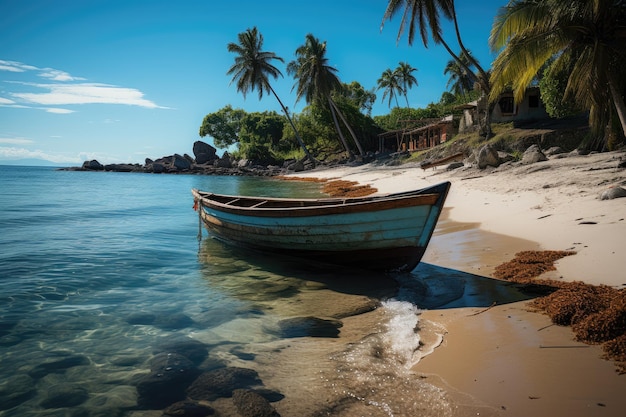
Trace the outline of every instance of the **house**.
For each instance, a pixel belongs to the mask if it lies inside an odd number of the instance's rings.
[[[549,116],[541,99],[539,87],[529,87],[525,92],[523,100],[519,103],[515,103],[514,97],[512,92],[506,92],[501,94],[499,99],[492,112],[492,121],[497,122],[504,122],[520,120],[542,119],[550,117]]]
[[[512,91],[502,93],[499,99],[493,106],[491,117],[491,122],[510,122],[545,119],[550,117],[547,112],[544,104],[541,99],[539,87],[528,87],[521,102],[516,103]],[[459,124],[459,133],[461,133],[473,130],[478,122],[478,114],[485,111],[486,107],[484,98],[456,107],[464,111]]]
[[[379,141],[379,152],[384,153],[388,152],[411,151],[417,151],[431,148],[445,142],[454,133],[453,120],[453,116],[449,115],[442,119],[425,119],[408,123],[405,122],[405,127],[401,129],[385,132],[378,135]]]

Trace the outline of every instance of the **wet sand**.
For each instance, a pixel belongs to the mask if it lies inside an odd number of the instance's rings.
[[[451,305],[424,311],[421,320],[437,322],[447,330],[444,340],[434,353],[422,359],[412,370],[432,383],[448,392],[455,406],[455,416],[479,415],[484,416],[621,416],[626,408],[626,375],[619,375],[613,363],[602,359],[601,347],[587,345],[574,340],[571,328],[553,325],[547,316],[529,310],[527,300],[504,304],[496,296],[480,303],[481,307],[455,306],[472,302],[460,299]],[[448,233],[445,219],[441,231],[434,236],[423,262],[444,263],[454,269],[490,277],[500,260],[509,258],[518,251],[538,249],[539,245],[531,241],[486,232],[469,224],[453,223],[457,228]],[[464,297],[470,298],[483,290],[479,287],[466,290]],[[561,273],[557,271],[547,274],[556,280]]]

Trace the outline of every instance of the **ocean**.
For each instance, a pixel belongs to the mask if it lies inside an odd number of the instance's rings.
[[[312,197],[321,195],[315,184],[246,177],[60,171],[53,168],[0,166],[0,416],[161,416],[162,410],[185,398],[196,377],[207,374],[232,382],[230,389],[212,389],[205,402],[221,416],[239,415],[231,397],[233,388],[255,389],[283,416],[451,416],[454,408],[444,393],[410,370],[428,348],[426,340],[435,340],[442,331],[433,324],[420,322],[420,309],[453,302],[464,292],[463,278],[449,277],[451,271],[426,264],[400,277],[309,264],[230,248],[203,233],[199,242],[199,217],[192,209],[191,187],[230,194]]]

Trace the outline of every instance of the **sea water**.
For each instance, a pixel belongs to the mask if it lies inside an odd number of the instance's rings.
[[[157,398],[142,398],[137,387],[153,373],[156,355],[196,348],[194,365],[199,373],[226,367],[251,369],[259,374],[254,389],[263,388],[282,416],[338,415],[343,416],[450,416],[452,408],[445,394],[410,371],[420,352],[419,316],[426,283],[413,273],[399,280],[389,276],[317,265],[242,251],[224,245],[202,232],[203,240],[198,241],[199,218],[192,208],[191,187],[227,194],[320,197],[318,185],[247,177],[59,171],[48,167],[0,166],[0,416],[158,416],[166,405]],[[238,415],[228,396],[210,403],[222,415]],[[424,272],[436,282],[439,271]],[[457,297],[453,285],[448,299]]]

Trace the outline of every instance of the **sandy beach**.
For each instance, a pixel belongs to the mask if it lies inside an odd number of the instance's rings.
[[[314,170],[297,176],[348,180],[373,186],[380,193],[403,191],[446,181],[453,182],[445,211],[422,262],[491,279],[496,266],[512,259],[517,252],[528,250],[564,250],[577,252],[556,262],[556,270],[547,273],[541,278],[626,288],[626,198],[600,200],[599,195],[612,187],[626,187],[626,170],[617,166],[626,159],[626,151],[586,155],[570,154],[550,157],[548,161],[527,165],[508,163],[496,168],[479,169],[468,166],[449,171],[445,167],[423,170],[416,164],[389,166],[374,163],[360,166]],[[619,375],[613,362],[603,359],[601,347],[576,341],[571,328],[552,325],[550,318],[529,308],[527,300],[500,305],[496,298],[489,308],[466,307],[425,310],[421,316],[422,326],[432,322],[445,329],[442,344],[412,368],[415,373],[442,388],[454,399],[459,415],[554,416],[621,416],[626,408],[626,375]]]

